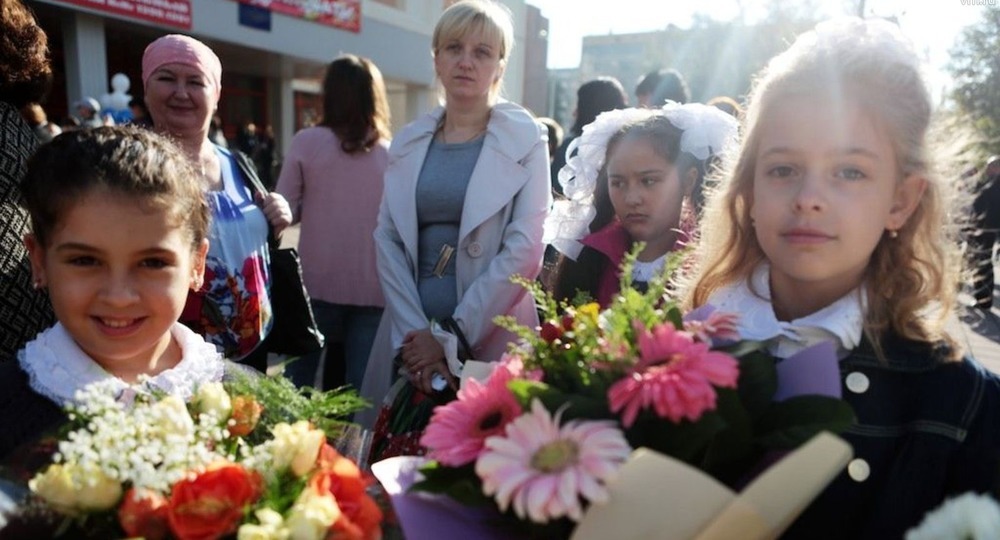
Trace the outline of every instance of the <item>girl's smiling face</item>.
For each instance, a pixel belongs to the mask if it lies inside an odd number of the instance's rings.
[[[901,228],[918,204],[926,184],[920,177],[901,178],[894,149],[887,135],[857,103],[848,97],[833,104],[821,103],[807,96],[790,96],[778,101],[761,116],[753,188],[753,203],[750,211],[758,242],[771,264],[771,285],[776,312],[789,318],[798,318],[828,305],[860,285],[872,253],[887,231]]]
[[[27,242],[36,283],[47,286],[56,316],[82,350],[108,372],[125,378],[155,370],[163,357],[180,354],[168,330],[178,319],[186,301],[188,289],[200,287],[208,245],[207,241],[194,246],[179,217],[162,208],[150,208],[133,198],[101,190],[89,194],[81,201],[70,206],[49,235],[48,245],[42,246],[30,235]]]

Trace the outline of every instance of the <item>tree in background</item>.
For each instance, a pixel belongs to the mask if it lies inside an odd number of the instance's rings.
[[[967,27],[962,31],[950,53],[951,58],[947,69],[955,80],[951,96],[962,115],[970,120],[971,127],[975,130],[984,154],[996,154],[1000,148],[1000,8],[982,9],[982,18],[976,23]]]

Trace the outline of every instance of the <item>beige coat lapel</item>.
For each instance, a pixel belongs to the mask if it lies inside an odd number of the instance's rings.
[[[419,229],[416,208],[416,187],[420,170],[431,142],[438,118],[425,116],[414,124],[404,129],[399,138],[401,143],[398,151],[390,154],[385,178],[384,197],[397,232],[401,239],[408,259],[416,277],[418,239]]]
[[[465,238],[479,225],[511,203],[515,195],[530,178],[529,172],[523,167],[501,152],[492,144],[487,134],[488,139],[485,143],[469,182],[464,202],[459,234],[459,245],[463,245]]]

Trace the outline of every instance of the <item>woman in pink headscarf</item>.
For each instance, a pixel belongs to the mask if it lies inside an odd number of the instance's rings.
[[[141,65],[146,104],[156,130],[175,139],[201,175],[212,212],[212,224],[209,236],[210,245],[203,288],[189,296],[181,321],[221,348],[227,358],[237,360],[262,370],[266,368],[266,351],[258,347],[269,331],[272,323],[272,312],[268,293],[270,281],[269,268],[268,233],[269,225],[277,235],[291,222],[292,215],[288,203],[277,193],[256,196],[245,171],[255,174],[249,162],[212,143],[207,137],[212,117],[217,108],[221,89],[221,63],[213,51],[203,43],[187,36],[173,34],[158,38],[146,48]]]

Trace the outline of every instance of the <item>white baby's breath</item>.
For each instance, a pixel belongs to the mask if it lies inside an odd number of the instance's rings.
[[[190,474],[202,471],[211,463],[226,459],[223,443],[230,437],[216,414],[203,413],[192,419],[184,402],[172,395],[157,399],[142,394],[140,380],[140,391],[129,395],[130,407],[116,400],[117,389],[110,385],[94,384],[78,392],[72,415],[87,419],[86,426],[70,433],[59,445],[56,462],[73,464],[81,470],[99,470],[106,476],[122,483],[129,483],[136,488],[152,490],[159,493],[167,493],[172,485]]]
[[[948,500],[939,507],[926,515],[920,525],[907,532],[905,540],[930,540],[951,539],[992,540],[1000,537],[1000,507],[992,497],[982,494],[967,493]]]

